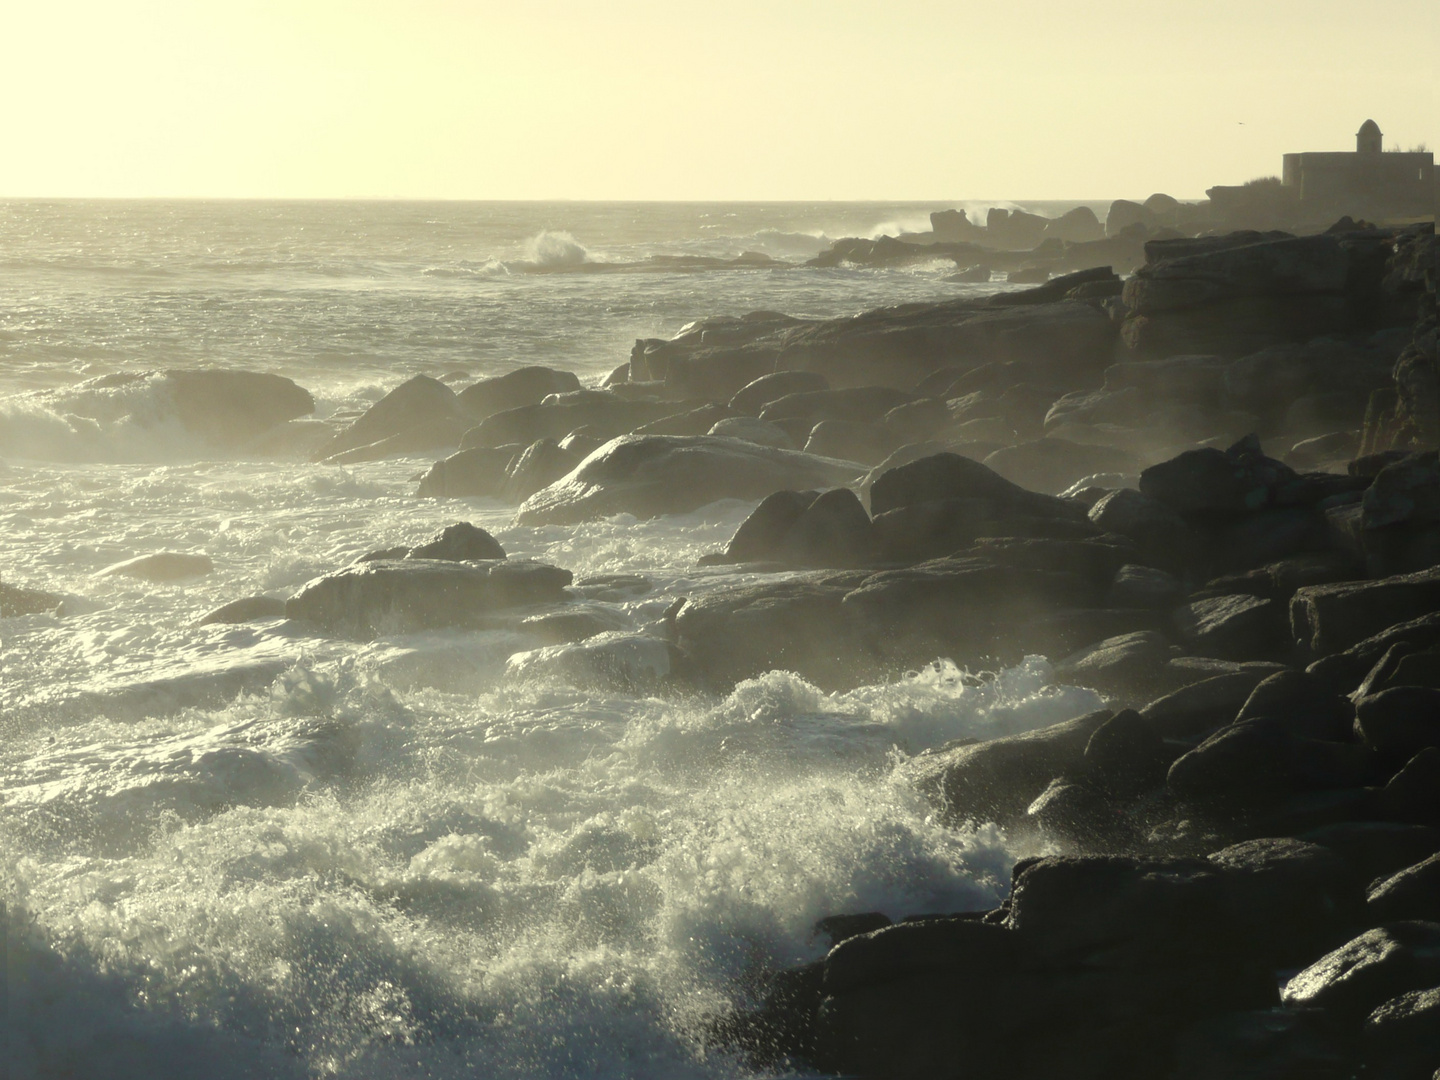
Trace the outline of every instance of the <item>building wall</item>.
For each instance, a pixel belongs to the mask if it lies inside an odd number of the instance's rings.
[[[1295,189],[1301,202],[1324,204],[1344,213],[1384,216],[1422,215],[1435,212],[1436,180],[1433,153],[1395,153],[1365,154],[1338,152],[1288,154],[1284,156],[1283,183],[1288,187]]]

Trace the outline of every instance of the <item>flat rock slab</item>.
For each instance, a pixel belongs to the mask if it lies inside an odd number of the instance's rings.
[[[630,513],[643,518],[690,512],[722,498],[759,499],[781,489],[831,488],[857,482],[864,470],[857,464],[715,436],[628,436],[615,438],[590,455],[571,473],[528,498],[517,513],[518,524],[571,524],[608,515]]]
[[[458,562],[421,559],[358,563],[309,582],[285,605],[288,618],[310,621],[332,631],[361,635],[463,625],[503,609],[564,601],[572,572],[545,564],[521,559]]]

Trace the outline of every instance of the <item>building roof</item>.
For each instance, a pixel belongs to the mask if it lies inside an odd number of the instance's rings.
[[[1377,123],[1372,119],[1367,119],[1361,126],[1356,135],[1380,135],[1381,131]]]

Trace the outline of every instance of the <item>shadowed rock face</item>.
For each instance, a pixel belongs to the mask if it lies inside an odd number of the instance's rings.
[[[212,370],[170,370],[165,375],[171,382],[178,415],[186,428],[224,445],[233,446],[255,437],[276,425],[314,412],[315,405],[311,394],[287,378],[267,373]]]
[[[519,524],[566,524],[623,512],[646,518],[671,513],[686,513],[723,498],[756,499],[782,489],[828,488],[856,482],[864,470],[856,464],[715,436],[623,436],[602,446],[565,477],[528,498],[518,511]]]
[[[358,563],[312,581],[286,603],[286,615],[293,619],[306,620],[336,632],[368,637],[378,631],[397,631],[474,624],[496,611],[563,600],[572,578],[570,571],[525,559],[457,562],[428,559],[406,559]]]

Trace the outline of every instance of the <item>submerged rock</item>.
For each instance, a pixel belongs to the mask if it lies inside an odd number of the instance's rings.
[[[243,598],[226,604],[206,614],[199,619],[197,625],[228,624],[237,624],[271,618],[284,618],[286,614],[286,603],[283,599],[261,595]]]
[[[56,610],[65,601],[62,596],[38,590],[27,589],[0,582],[0,617],[14,617]]]
[[[287,378],[268,373],[206,369],[166,371],[165,376],[170,385],[179,418],[187,429],[226,446],[238,446],[285,422],[314,413],[315,404],[311,394]]]
[[[631,513],[643,518],[693,511],[722,498],[757,499],[781,489],[829,488],[857,481],[864,469],[852,463],[766,447],[740,440],[707,436],[621,436],[592,454],[573,472],[527,499],[518,512],[517,521],[523,524],[566,524],[619,513]]]

